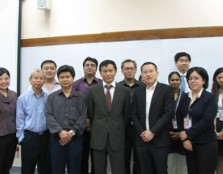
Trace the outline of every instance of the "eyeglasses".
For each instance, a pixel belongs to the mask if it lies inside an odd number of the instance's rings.
[[[94,64],[85,64],[84,67],[96,67],[96,65]]]
[[[123,71],[127,72],[130,71],[135,71],[137,69],[135,68],[130,67],[132,68],[123,68]]]

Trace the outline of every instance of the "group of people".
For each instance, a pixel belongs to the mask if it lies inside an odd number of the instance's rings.
[[[166,173],[175,174],[183,173],[195,174],[214,174],[215,170],[219,174],[223,173],[223,68],[219,68],[214,72],[212,91],[207,91],[209,80],[207,71],[201,67],[188,68],[192,58],[188,53],[180,52],[175,55],[175,63],[178,70],[170,73],[168,77],[168,84],[158,82],[159,71],[157,65],[153,62],[142,63],[140,80],[136,80],[137,65],[134,60],[127,59],[122,62],[121,69],[124,79],[118,83],[114,82],[117,71],[117,64],[111,60],[104,60],[98,65],[96,58],[88,57],[83,62],[84,77],[75,80],[75,69],[69,65],[63,65],[58,68],[54,60],[46,60],[42,62],[40,69],[36,69],[31,73],[29,80],[31,85],[28,91],[17,98],[16,92],[9,90],[10,80],[10,74],[8,70],[0,67],[0,173],[9,173],[14,158],[17,141],[21,146],[21,155],[22,159],[21,174],[34,173],[37,165],[38,173],[66,173],[75,173],[88,174],[89,170],[93,174],[107,174],[107,156],[109,155],[112,174],[135,174],[156,173],[162,174]],[[100,78],[95,77],[99,65]],[[89,165],[89,156],[91,163],[91,169]],[[130,163],[133,156],[133,165]],[[57,74],[58,83],[55,78]]]

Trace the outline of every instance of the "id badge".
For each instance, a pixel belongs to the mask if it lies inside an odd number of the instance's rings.
[[[223,122],[223,108],[219,107],[218,110],[217,116],[221,122],[222,120]]]
[[[192,125],[192,121],[191,117],[188,116],[184,118],[184,129],[189,129]]]
[[[173,118],[172,121],[172,125],[173,129],[178,129],[177,122],[176,118]]]

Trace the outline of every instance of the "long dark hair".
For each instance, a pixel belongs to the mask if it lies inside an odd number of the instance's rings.
[[[218,97],[219,96],[219,92],[220,86],[217,81],[216,79],[219,74],[223,72],[223,67],[219,67],[221,68],[218,68],[215,72],[213,76],[213,80],[212,89],[211,88],[212,93],[213,93]]]

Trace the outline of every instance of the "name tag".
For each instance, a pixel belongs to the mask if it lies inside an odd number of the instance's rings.
[[[219,107],[218,110],[217,115],[217,119],[218,117],[220,121],[223,121],[223,108],[221,107]]]
[[[184,129],[188,129],[191,128],[192,124],[192,119],[191,116],[190,118],[188,114],[187,117],[184,118]]]
[[[176,118],[173,118],[172,121],[172,125],[173,129],[178,129],[177,122]]]

